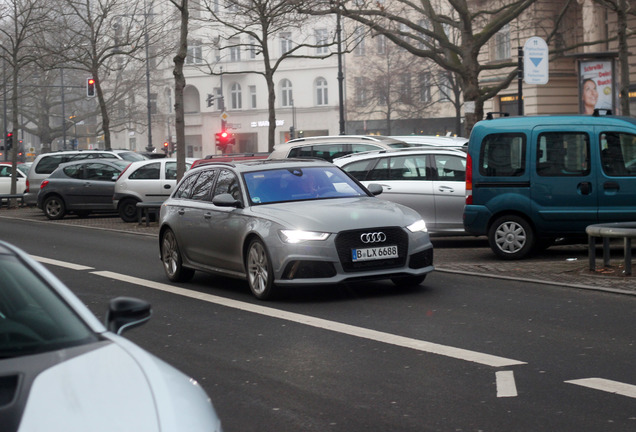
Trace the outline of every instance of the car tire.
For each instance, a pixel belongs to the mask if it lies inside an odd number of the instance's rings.
[[[130,223],[138,221],[138,213],[136,205],[138,201],[132,198],[126,198],[121,201],[118,206],[118,212],[121,219],[125,222]]]
[[[177,242],[176,237],[172,231],[169,229],[162,234],[161,241],[161,259],[165,273],[169,280],[173,282],[185,282],[190,280],[194,275],[194,270],[183,266],[183,262],[179,247]]]
[[[65,214],[66,210],[64,201],[60,196],[56,195],[51,195],[44,200],[43,205],[43,209],[46,217],[51,220],[58,220],[63,218]]]
[[[245,258],[245,264],[247,275],[247,280],[251,291],[254,296],[261,300],[271,299],[274,291],[273,276],[273,270],[269,256],[264,244],[260,239],[253,239],[249,244]]]
[[[516,260],[524,258],[529,255],[534,248],[535,240],[535,235],[532,227],[524,218],[514,215],[506,215],[496,219],[489,229],[488,238],[491,249],[499,258],[507,260]]]
[[[419,285],[426,279],[426,275],[419,276],[410,276],[391,278],[391,280],[397,287],[402,288],[414,287]]]

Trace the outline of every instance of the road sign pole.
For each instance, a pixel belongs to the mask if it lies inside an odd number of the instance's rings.
[[[524,62],[523,58],[524,54],[522,47],[518,47],[518,106],[518,115],[521,116],[524,114],[523,109],[523,86]]]

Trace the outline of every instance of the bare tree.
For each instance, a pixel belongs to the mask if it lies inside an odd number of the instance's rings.
[[[483,118],[483,103],[508,86],[517,75],[514,62],[483,63],[479,57],[493,36],[507,24],[517,18],[534,4],[536,0],[477,2],[466,0],[455,0],[446,2],[398,0],[380,3],[375,0],[358,0],[354,2],[325,0],[321,3],[323,8],[314,13],[340,13],[344,16],[365,25],[376,33],[385,35],[389,40],[418,57],[431,59],[443,69],[453,73],[459,81],[465,102],[470,102],[475,108],[466,112],[466,132],[469,133],[475,122]],[[499,71],[504,75],[498,82],[487,85],[480,85],[480,75],[486,71]]]
[[[327,48],[336,45],[336,33],[332,34],[323,39],[319,39],[313,34],[307,34],[308,22],[312,18],[305,13],[299,11],[299,5],[309,7],[313,1],[305,2],[282,0],[254,0],[250,1],[230,0],[225,1],[228,11],[219,11],[218,4],[215,0],[202,0],[205,10],[209,13],[211,22],[222,27],[223,31],[219,33],[218,45],[221,51],[228,53],[237,49],[246,49],[263,57],[263,71],[245,70],[228,72],[219,70],[211,63],[209,72],[213,75],[254,73],[262,75],[266,80],[268,91],[268,118],[269,122],[268,139],[268,151],[272,152],[275,142],[276,121],[275,104],[276,97],[274,79],[274,75],[283,61],[293,58],[304,58],[323,59],[336,54],[330,50],[323,54],[309,55],[307,49]],[[277,56],[272,51],[274,36],[283,33],[293,34],[299,39],[289,40],[285,50]]]
[[[11,151],[11,162],[15,168],[17,161],[18,145],[17,140],[19,129],[19,102],[18,98],[21,72],[29,65],[35,62],[38,57],[38,41],[48,19],[47,8],[47,3],[36,0],[7,0],[0,7],[0,14],[8,25],[0,27],[1,42],[0,47],[4,64],[10,71],[11,118],[12,128],[10,132],[5,124],[5,132],[12,133],[14,141]],[[13,169],[11,181],[11,193],[16,194],[16,169]],[[11,206],[17,206],[16,200],[11,200]]]

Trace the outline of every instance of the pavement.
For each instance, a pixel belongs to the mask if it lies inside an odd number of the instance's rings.
[[[589,269],[588,248],[587,244],[564,245],[550,247],[542,253],[524,260],[506,261],[498,259],[489,248],[486,238],[481,237],[457,236],[455,237],[432,237],[435,253],[435,267],[437,272],[447,272],[488,277],[502,284],[507,280],[528,281],[587,290],[594,290],[626,295],[636,295],[636,275],[626,276],[624,270],[623,242],[619,240],[612,242],[610,267],[603,266],[602,249],[599,245],[596,251],[596,268],[593,272]],[[62,220],[54,221],[48,220],[40,209],[29,207],[8,208],[4,205],[0,209],[0,219],[18,219],[40,223],[79,226],[93,229],[112,230],[137,235],[158,236],[158,222],[151,222],[149,224],[127,223],[116,215],[91,215],[85,218],[69,215]],[[632,272],[636,274],[636,260],[632,260]]]

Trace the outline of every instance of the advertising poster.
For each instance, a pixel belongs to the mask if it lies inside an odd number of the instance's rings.
[[[590,61],[580,61],[580,113],[585,114],[593,114],[595,108],[604,109],[610,109],[614,111],[613,101],[614,89],[612,62],[611,60],[594,60]]]

